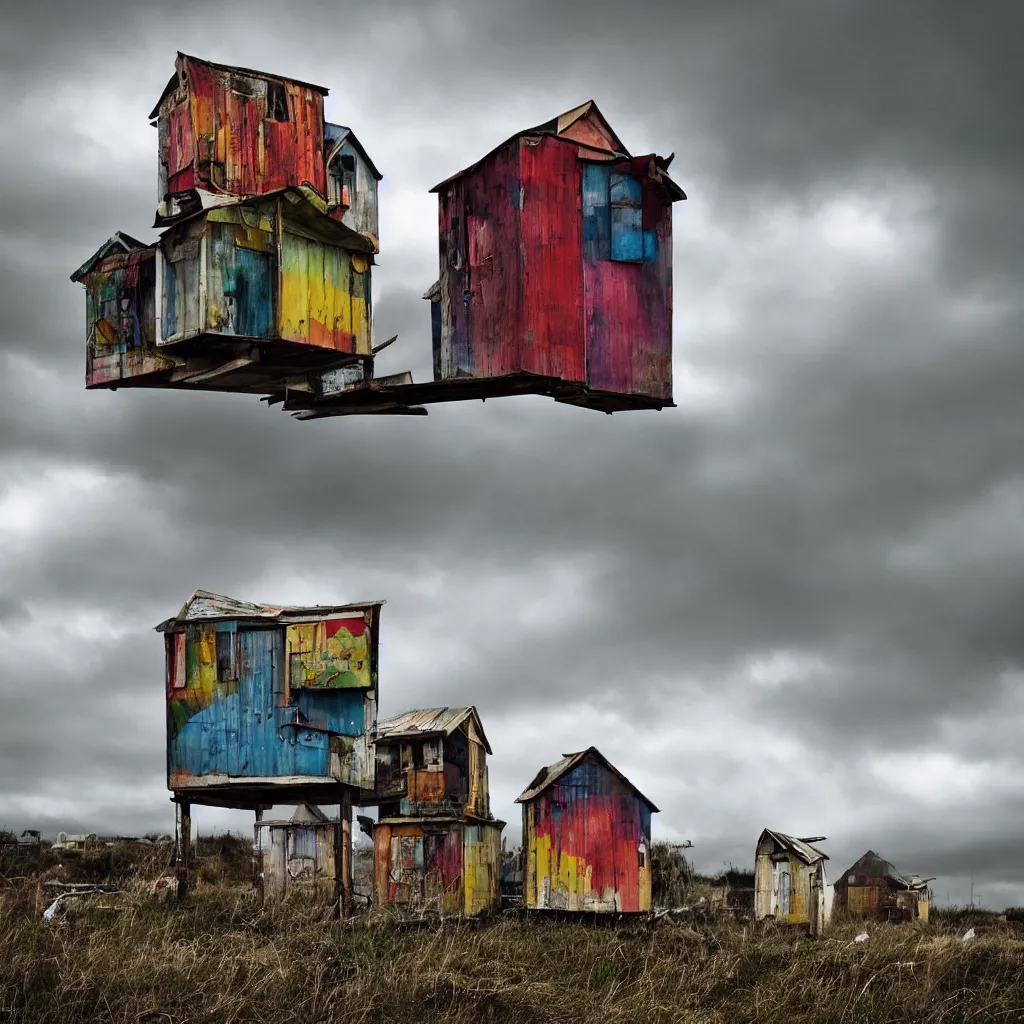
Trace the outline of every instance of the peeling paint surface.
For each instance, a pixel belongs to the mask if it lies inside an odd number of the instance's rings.
[[[526,855],[524,898],[526,908],[607,913],[633,913],[651,910],[650,837],[651,812],[656,808],[593,748],[575,755],[569,755],[557,766],[542,771],[532,785],[518,799],[523,805],[524,846]]]
[[[500,903],[500,838],[504,823],[496,821],[481,822],[395,818],[379,821],[374,830],[374,896],[376,904],[411,911],[455,915],[476,916],[496,910]]]
[[[591,102],[550,123],[518,134],[471,167],[438,185],[440,277],[431,299],[435,380],[484,379],[516,374],[537,375],[567,385],[584,385],[588,391],[671,402],[672,296],[672,203],[686,196],[665,174],[665,162],[653,155],[632,158]]]
[[[323,116],[323,99],[327,89],[250,70],[219,65],[179,53],[174,74],[152,114],[158,123],[161,194],[200,187],[239,196],[263,194],[291,185],[311,184],[325,195]]]
[[[376,720],[376,625],[379,605],[367,605],[357,618],[350,607],[343,616],[329,616],[329,609],[280,609],[276,622],[264,614],[245,616],[212,618],[204,596],[193,619],[187,604],[178,617],[162,624],[167,652],[168,786],[176,791],[204,784],[225,784],[233,779],[286,780],[316,779],[372,789],[373,767],[370,739]],[[301,674],[293,687],[289,669],[294,666]],[[286,658],[290,643],[299,645],[292,659]],[[224,598],[222,612],[230,615],[231,603]],[[315,650],[317,639],[327,644],[323,650]]]

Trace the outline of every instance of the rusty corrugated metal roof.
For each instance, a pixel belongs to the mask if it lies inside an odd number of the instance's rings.
[[[199,621],[247,619],[251,620],[294,621],[314,619],[377,608],[386,603],[381,600],[342,605],[322,606],[277,606],[243,601],[199,589],[188,599],[176,615],[155,627],[158,632],[164,632],[184,623]]]
[[[377,740],[385,740],[432,735],[451,735],[467,718],[472,717],[487,753],[492,752],[483,729],[478,712],[474,706],[457,708],[450,707],[411,710],[378,723],[377,732]]]
[[[585,750],[565,755],[558,761],[540,771],[527,788],[517,799],[516,803],[524,803],[533,799],[590,755],[594,756],[610,771],[624,782],[646,803],[654,813],[660,809],[648,798],[595,747],[591,746]]]
[[[778,844],[794,853],[807,864],[812,864],[819,860],[825,860],[829,859],[828,855],[801,839],[771,830],[765,829],[759,838],[758,847],[766,836],[771,837]]]
[[[329,94],[329,88],[288,77],[251,69],[217,63],[183,53],[178,51],[176,63],[183,60],[202,65],[218,71],[282,82],[286,82],[318,91],[325,96]],[[149,115],[150,120],[158,116],[160,106],[167,95],[177,88],[179,78],[177,66],[175,72],[170,78]]]

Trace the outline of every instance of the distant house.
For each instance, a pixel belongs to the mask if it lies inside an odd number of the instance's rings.
[[[409,911],[474,916],[497,909],[500,902],[501,834],[505,823],[490,816],[486,758],[491,750],[475,707],[417,709],[379,723],[375,743],[376,786],[373,792],[361,794],[360,802],[379,804],[379,816],[371,831],[374,843],[374,903]]]
[[[51,847],[52,849],[68,851],[83,851],[92,848],[98,844],[97,834],[70,834],[60,831]]]
[[[637,913],[651,910],[650,815],[659,809],[593,746],[542,768],[516,801],[523,806],[523,844],[525,855],[523,898],[525,908],[536,910],[584,911],[598,913]]]
[[[785,923],[807,925],[812,935],[820,933],[827,925],[831,914],[832,892],[827,880],[824,863],[829,857],[810,843],[821,841],[824,837],[798,838],[765,828],[757,842],[755,858],[755,886],[754,903],[756,920],[772,918]]]
[[[255,832],[255,855],[264,898],[269,899],[282,896],[296,889],[322,894],[326,898],[336,898],[336,824],[313,804],[306,802],[299,805],[289,819],[281,820],[262,820],[257,822]]]
[[[922,879],[918,876],[904,876],[889,862],[870,849],[835,882],[834,887],[836,908],[842,908],[855,917],[884,920],[928,920],[931,894],[928,884],[932,879]]]

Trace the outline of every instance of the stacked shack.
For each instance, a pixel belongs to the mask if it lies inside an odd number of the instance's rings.
[[[603,913],[637,913],[651,910],[651,885],[650,836],[651,814],[659,809],[593,746],[569,755],[541,770],[516,801],[523,806],[523,845],[525,852],[523,903],[527,909]]]
[[[835,905],[854,917],[887,921],[899,921],[928,920],[931,894],[928,884],[932,879],[922,879],[916,875],[904,876],[889,862],[870,849],[834,883]]]
[[[187,889],[187,860],[182,853],[189,848],[192,803],[253,810],[259,822],[265,809],[280,804],[338,805],[337,831],[336,894],[347,908],[351,894],[351,808],[360,791],[374,787],[372,740],[376,717],[379,602],[335,606],[291,607],[254,604],[197,590],[174,617],[155,627],[165,636],[168,786],[176,804],[180,895]]]
[[[672,407],[672,206],[687,196],[667,173],[673,157],[630,153],[592,100],[512,136],[473,164],[438,184],[440,276],[428,290],[434,380],[415,384],[410,373],[375,376],[374,355],[396,339],[373,343],[370,269],[379,250],[378,184],[382,176],[350,127],[325,121],[323,86],[178,53],[175,69],[149,116],[157,135],[157,240],[144,241],[118,231],[71,275],[86,289],[86,385],[90,388],[142,387],[256,393],[303,418],[356,414],[425,414],[427,404],[531,393],[606,412]]]
[[[492,752],[475,707],[413,710],[379,723],[375,744],[376,787],[361,797],[361,804],[378,804],[378,819],[372,830],[374,845],[374,900],[378,906],[393,906],[405,912],[476,916],[499,908],[500,902],[501,834],[504,824],[490,814],[486,756]]]
[[[86,385],[91,388],[147,387],[269,393],[281,389],[313,390],[325,370],[362,367],[372,362],[370,268],[378,248],[377,183],[381,176],[349,128],[324,122],[325,88],[246,69],[215,64],[179,53],[175,70],[150,116],[158,135],[158,207],[154,226],[164,230],[155,242],[144,242],[118,231],[71,276],[86,289]]]
[[[822,841],[825,837],[798,838],[765,828],[758,840],[755,856],[755,883],[754,904],[756,920],[772,918],[782,923],[806,926],[812,936],[819,934],[827,925],[831,914],[832,892],[827,880],[824,863],[829,857],[811,844]]]

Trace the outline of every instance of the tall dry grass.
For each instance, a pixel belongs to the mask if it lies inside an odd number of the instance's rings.
[[[1024,941],[1013,925],[976,918],[977,939],[961,942],[965,920],[939,921],[931,925],[868,926],[868,942],[851,942],[863,925],[842,926],[826,939],[810,940],[782,929],[662,921],[609,927],[515,916],[481,924],[449,922],[424,929],[361,918],[333,923],[327,911],[296,900],[265,910],[244,885],[199,884],[184,909],[155,903],[140,879],[104,908],[83,900],[52,924],[41,921],[35,883],[0,885],[0,1021],[181,1023],[253,1021],[552,1022],[601,1021],[745,1022],[920,1021],[943,1022],[1024,1021]]]

